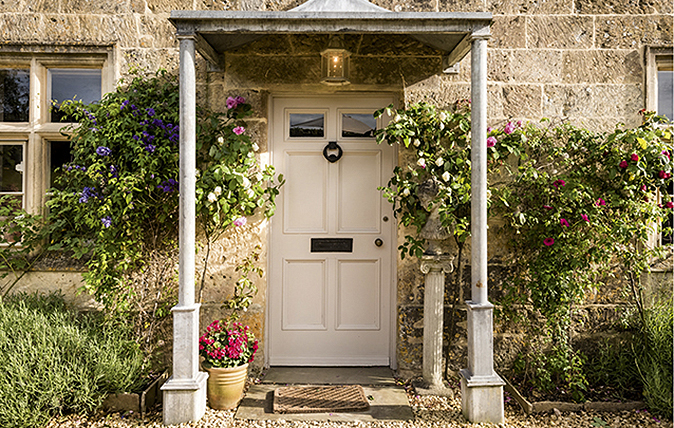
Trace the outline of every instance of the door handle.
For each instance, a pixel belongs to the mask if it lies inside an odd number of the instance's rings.
[[[377,247],[381,247],[383,244],[383,240],[379,238],[375,239],[374,243]]]

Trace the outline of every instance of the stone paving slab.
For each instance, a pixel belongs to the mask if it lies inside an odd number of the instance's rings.
[[[250,420],[291,421],[337,421],[341,422],[356,421],[367,422],[393,420],[400,421],[413,420],[414,416],[403,388],[390,386],[384,387],[363,386],[364,392],[370,403],[370,410],[361,412],[334,413],[288,414],[274,414],[272,409],[274,390],[280,385],[268,384],[257,384],[249,388],[234,417],[236,419]]]

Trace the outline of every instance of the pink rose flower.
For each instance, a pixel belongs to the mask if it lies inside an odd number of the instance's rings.
[[[556,189],[559,189],[560,185],[562,187],[564,187],[566,183],[565,182],[565,181],[560,179],[554,182],[553,185]]]
[[[245,128],[240,126],[238,126],[234,128],[233,131],[236,135],[240,135],[244,133],[245,132]]]
[[[561,226],[565,227],[569,227],[569,224],[567,220],[563,218],[561,218],[560,221]]]
[[[671,201],[667,202],[666,202],[664,206],[669,209],[674,208],[674,203]]]
[[[496,144],[497,140],[495,137],[491,136],[487,138],[487,147],[494,147]]]
[[[636,154],[632,154],[631,156],[631,160],[635,162],[638,162],[639,160],[639,156]]]
[[[544,245],[549,246],[553,245],[555,241],[554,242],[554,238],[545,238],[544,241]]]
[[[245,225],[247,222],[247,221],[246,217],[241,217],[234,220],[233,224],[238,227]]]
[[[581,214],[581,217],[584,221],[589,222],[589,217],[585,214]]]
[[[505,125],[504,132],[504,133],[508,134],[512,134],[513,133],[515,129],[515,125],[511,122],[509,122]]]
[[[605,206],[606,204],[606,202],[601,198],[600,198],[596,201],[596,205],[599,206]]]
[[[628,164],[626,160],[624,160],[620,162],[619,167],[623,168],[623,169],[628,167]]]

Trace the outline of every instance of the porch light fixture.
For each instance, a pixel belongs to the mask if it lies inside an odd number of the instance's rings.
[[[321,82],[327,85],[338,86],[350,84],[349,77],[349,58],[351,54],[344,46],[343,37],[340,35],[331,35],[328,47],[321,52],[322,60],[322,78]]]

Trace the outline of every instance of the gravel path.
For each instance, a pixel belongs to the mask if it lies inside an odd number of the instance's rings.
[[[204,428],[380,428],[429,428],[482,427],[495,426],[488,424],[472,424],[466,421],[461,414],[460,398],[450,399],[433,396],[420,397],[407,392],[416,418],[412,421],[385,421],[373,423],[351,422],[347,423],[341,422],[247,421],[233,419],[234,411],[217,411],[208,409],[203,419],[196,423],[179,425],[181,427]],[[506,409],[506,423],[498,426],[505,428],[545,428],[552,427],[569,428],[600,427],[623,428],[673,428],[672,421],[660,421],[645,410],[627,411],[613,413],[603,412],[599,413],[591,412],[538,414],[534,416],[526,416],[520,408],[507,404]],[[106,415],[102,414],[88,417],[73,415],[55,418],[48,424],[47,428],[107,428],[162,427],[160,413],[154,413],[142,421],[130,414],[115,413]]]

